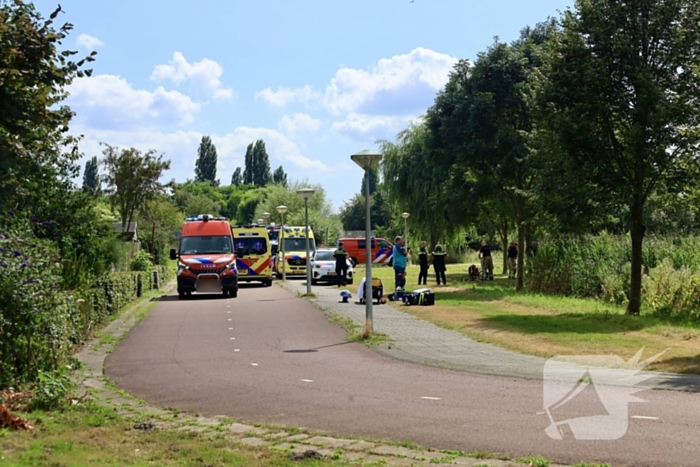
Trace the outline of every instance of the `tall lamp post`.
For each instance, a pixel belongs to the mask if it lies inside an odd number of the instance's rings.
[[[286,282],[286,262],[284,244],[284,233],[285,229],[284,216],[288,209],[287,206],[281,205],[276,208],[281,215],[282,220],[280,229],[281,257],[278,261],[278,266],[281,260],[282,268],[282,280]]]
[[[308,209],[308,200],[312,197],[315,192],[313,189],[307,188],[299,189],[296,193],[304,199],[305,207],[305,221],[306,253],[306,257],[307,295],[311,293],[311,277],[310,254],[309,232]]]
[[[351,156],[351,159],[364,170],[366,193],[365,192],[366,204],[366,275],[365,292],[366,314],[365,335],[369,335],[373,333],[372,283],[372,266],[371,243],[371,230],[369,176],[369,171],[378,164],[383,155],[365,150]]]
[[[406,242],[407,247],[408,247],[407,228],[407,220],[410,215],[408,212],[401,213],[404,220],[404,238]]]
[[[261,214],[261,215],[264,220],[264,223],[267,227],[267,223],[271,213],[265,212]]]

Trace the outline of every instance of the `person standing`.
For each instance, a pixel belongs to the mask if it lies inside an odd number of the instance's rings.
[[[481,249],[479,251],[479,257],[482,262],[482,271],[485,271],[488,280],[493,280],[493,259],[491,253],[491,248],[485,240],[482,243]]]
[[[338,287],[345,286],[347,285],[347,271],[348,267],[347,262],[348,253],[344,248],[344,244],[339,241],[338,246],[333,255],[336,261],[335,267],[336,275],[338,278]]]
[[[392,254],[392,262],[395,273],[395,291],[398,287],[405,288],[405,278],[407,262],[407,257],[410,250],[405,248],[405,240],[400,236],[396,236]]]
[[[518,252],[518,247],[516,242],[512,242],[508,248],[507,253],[507,263],[509,276],[509,279],[516,277],[516,272]]]
[[[436,275],[437,285],[440,285],[442,280],[443,285],[447,285],[445,271],[446,273],[446,260],[448,256],[441,245],[437,244],[434,251],[431,254],[432,257],[434,270]]]
[[[423,241],[420,244],[419,255],[418,253],[419,261],[420,271],[418,279],[418,285],[427,285],[427,279],[429,268],[428,258],[429,254],[427,250],[427,242]]]

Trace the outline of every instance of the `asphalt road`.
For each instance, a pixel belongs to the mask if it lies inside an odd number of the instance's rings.
[[[398,361],[378,354],[361,344],[345,342],[346,333],[311,304],[278,287],[262,287],[241,288],[237,299],[204,296],[181,302],[176,296],[165,297],[122,341],[105,361],[105,373],[120,387],[135,396],[159,405],[195,412],[206,416],[225,415],[249,422],[279,423],[326,431],[339,436],[353,435],[400,441],[409,440],[432,448],[502,452],[515,456],[540,455],[561,463],[596,462],[634,466],[698,466],[700,450],[700,394],[649,390],[636,394],[648,403],[629,403],[629,424],[626,434],[617,440],[587,441],[573,439],[553,440],[544,432],[550,420],[543,412],[543,382],[451,371]],[[601,406],[594,393],[585,390],[565,414],[556,415],[558,419],[601,413]],[[606,433],[603,423],[598,433]]]

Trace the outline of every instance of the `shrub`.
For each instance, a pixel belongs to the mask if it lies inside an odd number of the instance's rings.
[[[151,269],[152,265],[149,253],[144,250],[139,250],[134,256],[131,261],[130,268],[131,266],[131,271],[147,271]]]

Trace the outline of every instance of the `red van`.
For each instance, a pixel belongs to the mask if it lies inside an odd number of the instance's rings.
[[[371,243],[372,263],[375,264],[392,266],[393,244],[382,238],[371,238]],[[353,266],[366,264],[366,238],[342,238],[337,241],[344,243],[344,248],[348,253],[349,258],[352,262]]]
[[[233,238],[230,224],[222,217],[215,217],[208,215],[201,215],[186,219],[181,231],[178,251],[171,248],[170,259],[178,259],[177,280],[177,290],[180,299],[191,296],[193,292],[202,293],[221,293],[225,298],[229,295],[233,298],[237,297],[238,287],[238,271],[236,265],[236,259],[233,248]]]

